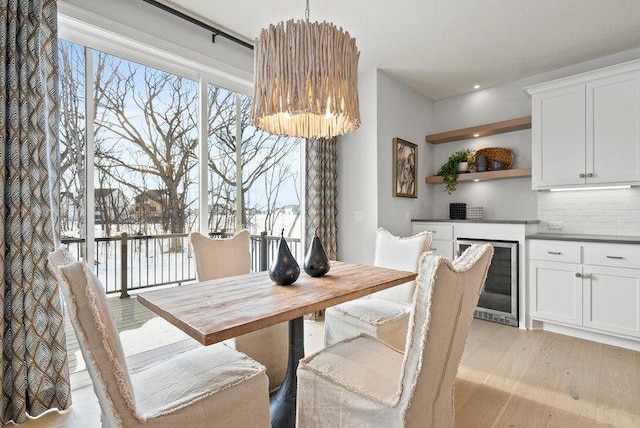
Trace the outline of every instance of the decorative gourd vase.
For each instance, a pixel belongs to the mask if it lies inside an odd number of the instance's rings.
[[[270,279],[278,285],[291,285],[297,280],[300,274],[300,268],[298,264],[291,253],[284,237],[284,229],[282,229],[281,235],[276,256],[269,270]]]
[[[307,274],[313,277],[320,277],[326,274],[330,269],[330,263],[320,239],[316,234],[314,236],[304,261],[304,269]]]

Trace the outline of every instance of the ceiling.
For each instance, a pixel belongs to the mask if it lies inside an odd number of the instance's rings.
[[[377,0],[310,0],[310,20],[315,21],[330,21],[350,32],[356,39],[360,54],[359,73],[378,68],[433,100],[438,100],[472,91],[475,83],[484,88],[630,49],[640,47],[640,0],[405,0],[399,1]],[[257,37],[261,29],[271,23],[304,17],[305,2],[301,0],[164,0],[171,6],[250,41]]]

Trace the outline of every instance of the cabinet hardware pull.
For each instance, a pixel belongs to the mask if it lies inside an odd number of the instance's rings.
[[[562,255],[562,252],[556,251],[547,251],[548,254],[555,255]]]
[[[591,178],[595,175],[592,173],[588,173],[587,176],[589,178]]]
[[[622,256],[611,256],[607,255],[606,258],[611,259],[622,260],[625,258]]]
[[[582,276],[582,274],[580,273],[575,273],[575,277],[577,278],[581,278]]]
[[[591,278],[591,274],[584,274],[581,276],[585,279],[589,279]]]
[[[579,176],[579,178],[585,178],[585,174],[584,173],[580,173]]]

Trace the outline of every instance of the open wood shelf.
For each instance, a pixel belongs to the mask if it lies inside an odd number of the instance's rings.
[[[527,168],[523,168],[519,169],[515,169],[492,171],[472,173],[462,173],[458,175],[458,182],[468,182],[477,180],[480,181],[502,179],[510,178],[529,177],[531,176],[531,169]],[[444,181],[442,176],[430,176],[425,179],[425,183],[432,184],[443,183]]]
[[[477,133],[477,137],[481,137],[527,129],[531,129],[531,116],[517,118],[468,128],[449,131],[436,134],[427,135],[425,138],[426,142],[433,144],[438,144],[469,139],[473,138]]]

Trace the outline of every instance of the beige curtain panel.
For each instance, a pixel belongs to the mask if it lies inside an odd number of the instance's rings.
[[[11,420],[21,423],[26,421],[27,415],[36,416],[51,408],[67,409],[71,401],[62,307],[58,288],[47,266],[47,254],[54,249],[59,196],[58,121],[57,8],[55,0],[0,0],[0,194],[2,198],[0,216],[3,232],[0,236],[0,267],[3,274],[0,283],[0,297],[4,316],[0,335],[3,351],[0,379],[3,387],[0,411],[0,426]]]

